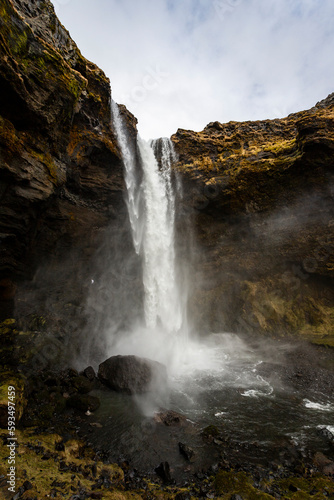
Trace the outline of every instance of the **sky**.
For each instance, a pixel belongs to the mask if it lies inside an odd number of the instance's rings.
[[[69,31],[84,56],[99,66],[110,79],[113,99],[125,105],[138,118],[138,129],[141,136],[146,139],[172,135],[179,128],[201,131],[209,122],[243,121],[285,117],[290,113],[310,108],[334,90],[334,0],[52,0],[60,20]]]

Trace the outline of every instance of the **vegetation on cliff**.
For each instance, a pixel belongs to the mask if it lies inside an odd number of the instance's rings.
[[[110,122],[110,83],[102,71],[84,57],[57,18],[50,0],[0,0],[0,243],[0,319],[1,361],[0,424],[6,444],[8,386],[15,386],[18,447],[17,481],[19,498],[175,498],[179,500],[190,498],[322,498],[334,495],[331,477],[334,464],[323,456],[285,468],[277,463],[274,471],[231,466],[231,462],[221,462],[213,469],[199,473],[181,488],[155,475],[140,476],[125,461],[114,465],[77,437],[86,413],[99,406],[98,398],[89,394],[94,384],[68,365],[67,353],[78,352],[84,333],[98,332],[104,326],[93,313],[87,323],[89,287],[100,282],[93,291],[96,301],[107,296],[108,300],[97,304],[101,308],[107,302],[117,318],[117,295],[124,281],[134,290],[133,305],[141,294],[136,264],[132,254],[131,266],[117,275],[116,262],[109,273],[108,264],[121,254],[122,258],[133,251],[125,202],[121,156]],[[334,94],[310,109],[279,120],[227,124],[211,123],[200,133],[180,130],[172,137],[180,158],[175,168],[182,178],[183,197],[178,206],[178,226],[181,233],[190,218],[194,223],[197,252],[181,256],[191,267],[192,292],[189,307],[198,331],[241,331],[251,335],[300,336],[326,346],[334,346],[333,227]],[[136,120],[124,106],[119,106],[131,138],[136,139]],[[6,484],[8,449],[4,446],[0,450],[1,488]],[[212,440],[220,434],[216,426],[208,426],[203,432],[203,439]],[[107,280],[112,280],[117,294],[110,305]],[[325,369],[334,369],[330,357],[324,357]],[[10,319],[15,306],[18,320]],[[294,380],[300,376],[292,370],[289,375]],[[108,238],[108,249],[102,244]]]
[[[1,0],[0,5],[0,148],[1,200],[0,229],[1,242],[0,285],[2,318],[11,313],[18,282],[33,276],[37,265],[49,261],[48,253],[55,259],[67,258],[72,249],[79,251],[85,245],[87,257],[95,251],[98,232],[110,224],[111,217],[118,211],[121,225],[126,212],[123,196],[124,183],[120,154],[110,122],[110,102],[111,96],[109,80],[99,68],[84,58],[64,27],[60,23],[49,0],[34,3],[23,0]],[[136,119],[124,109],[129,128],[135,135]]]
[[[210,123],[201,133],[180,130],[172,137],[180,159],[175,169],[181,174],[185,185],[183,204],[195,223],[195,232],[203,253],[198,252],[195,267],[194,291],[190,306],[201,329],[205,329],[209,319],[209,328],[215,331],[226,330],[275,334],[300,334],[314,341],[330,345],[334,344],[333,246],[334,234],[333,190],[334,182],[332,168],[334,157],[334,95],[332,94],[311,109],[290,115],[286,118],[253,122]]]

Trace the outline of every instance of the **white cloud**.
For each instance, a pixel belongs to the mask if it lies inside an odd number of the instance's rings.
[[[310,107],[334,90],[334,66],[333,62],[334,42],[334,2],[329,0],[229,0],[108,0],[56,0],[55,5],[60,19],[67,28],[85,56],[100,66],[111,79],[114,99],[127,105],[139,120],[139,132],[146,138],[170,135],[180,128],[200,130],[210,121],[242,120],[272,118]]]

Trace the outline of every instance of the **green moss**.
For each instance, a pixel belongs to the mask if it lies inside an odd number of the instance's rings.
[[[23,143],[19,137],[13,125],[9,120],[5,119],[0,116],[0,144],[2,143],[5,147],[6,154],[20,153],[21,149],[22,151]]]
[[[214,483],[216,491],[221,498],[225,499],[230,499],[233,494],[238,494],[245,500],[261,499],[265,500],[273,499],[274,497],[258,490],[252,486],[253,480],[250,476],[243,472],[236,473],[232,471],[220,471],[217,475]]]
[[[334,307],[324,303],[320,297],[316,300],[310,296],[310,292],[306,289],[304,293],[300,288],[294,292],[289,289],[282,281],[281,277],[271,277],[271,279],[253,282],[248,281],[244,282],[242,296],[244,302],[243,313],[243,318],[247,323],[247,318],[252,318],[252,323],[259,332],[275,334],[279,333],[299,335],[300,337],[318,344],[334,346]]]
[[[276,154],[274,155],[288,154],[295,151],[297,144],[295,137],[294,139],[287,140],[283,139],[277,140],[275,142],[269,143],[264,145],[263,150],[265,152],[270,152]]]
[[[50,153],[46,152],[37,151],[31,148],[27,147],[27,149],[30,155],[44,165],[45,169],[47,170],[49,179],[53,184],[58,185],[62,184],[63,180],[63,175],[59,171],[59,169],[55,162],[54,162]]]
[[[16,324],[16,320],[13,318],[9,318],[5,320],[1,323],[3,324],[1,325],[12,326]]]
[[[0,373],[0,426],[3,428],[7,428],[7,421],[8,401],[12,401],[8,399],[8,391],[15,392],[15,397],[12,399],[15,404],[15,412],[16,424],[18,424],[23,414],[24,409],[26,405],[26,400],[24,396],[25,380],[22,375],[8,370]]]
[[[34,331],[45,330],[46,326],[46,318],[45,318],[42,316],[36,314],[32,314],[30,317],[29,328]]]
[[[300,500],[305,499],[322,500],[325,498],[332,498],[334,495],[334,484],[332,480],[323,476],[317,475],[316,476],[309,478],[292,477],[275,482],[275,484],[280,490],[282,495],[287,499]]]
[[[122,496],[123,482],[124,477],[123,472],[117,465],[108,465],[92,460],[93,452],[85,447],[83,442],[72,440],[66,442],[64,451],[56,451],[56,444],[62,441],[61,435],[53,434],[40,434],[36,435],[31,431],[17,431],[19,445],[16,465],[17,489],[21,486],[24,481],[29,480],[33,487],[29,491],[29,496],[41,499],[48,498],[54,487],[54,481],[60,482],[61,486],[56,488],[63,497],[69,498],[83,488],[90,492],[95,484],[95,479],[91,469],[96,466],[96,477],[99,477],[102,471],[109,476],[113,484],[113,490],[119,488],[119,499],[126,498]],[[4,471],[7,467],[7,447],[0,447],[0,464]],[[112,491],[108,491],[101,485],[97,490],[103,493],[103,498],[111,498]],[[75,473],[71,469],[75,469]]]
[[[217,426],[213,425],[209,425],[203,429],[202,434],[203,436],[208,437],[210,436],[215,437],[219,435],[219,430]]]

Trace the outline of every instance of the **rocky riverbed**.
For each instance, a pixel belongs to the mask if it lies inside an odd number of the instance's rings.
[[[284,437],[276,440],[276,447],[264,456],[259,443],[233,439],[224,421],[216,418],[216,424],[206,425],[189,418],[186,412],[181,413],[166,407],[151,416],[143,416],[139,402],[132,396],[112,391],[99,381],[91,367],[79,372],[72,368],[34,370],[33,375],[24,359],[31,333],[19,331],[17,323],[13,320],[1,324],[2,354],[7,359],[5,369],[1,373],[2,386],[17,385],[17,402],[21,409],[17,432],[19,447],[17,453],[17,481],[19,498],[72,498],[126,498],[133,496],[144,498],[330,498],[334,493],[334,437],[326,427],[319,431],[320,449],[308,449],[302,442]],[[305,396],[315,390],[331,401],[334,384],[333,349],[304,343],[290,344],[288,349],[277,340],[272,343],[279,355],[274,362],[262,363],[259,368],[259,375],[273,379],[277,388],[280,384],[290,391],[291,402],[298,392]],[[110,424],[121,417],[127,429],[126,438],[117,450],[109,445],[118,437],[110,433]],[[5,486],[7,449],[3,445],[1,453],[1,487]],[[109,424],[99,411],[112,398],[114,402],[108,409]],[[261,349],[260,339],[253,339],[246,347],[251,350]],[[134,425],[128,427],[128,420],[134,417],[136,412],[140,421],[139,429]],[[4,443],[8,435],[4,428],[1,435]],[[141,460],[138,461],[138,442],[141,447]],[[19,363],[21,368],[18,374],[14,368]],[[1,404],[5,403],[6,395],[2,393]],[[13,336],[18,340],[13,347]],[[6,424],[1,417],[2,428]],[[4,493],[8,499],[14,496]]]

